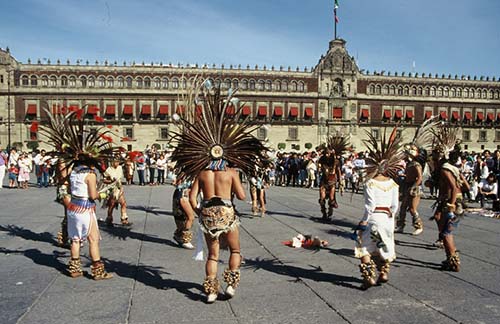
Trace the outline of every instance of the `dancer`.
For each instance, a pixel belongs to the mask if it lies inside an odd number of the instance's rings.
[[[338,208],[338,204],[336,200],[336,183],[339,178],[342,177],[342,173],[339,159],[337,158],[336,154],[339,156],[343,154],[347,148],[348,142],[344,137],[338,136],[333,136],[329,138],[327,147],[323,150],[323,154],[318,161],[318,167],[321,171],[319,198],[319,202],[322,215],[322,220],[326,222],[331,220],[333,213],[333,208]],[[329,200],[328,213],[326,207],[326,200]]]
[[[56,201],[61,204],[64,208],[64,214],[63,219],[61,222],[61,229],[57,235],[57,241],[59,246],[64,247],[70,247],[68,234],[67,223],[67,208],[71,200],[70,188],[69,183],[69,174],[72,170],[68,170],[62,160],[57,159],[55,174],[56,185],[57,191]]]
[[[193,238],[193,234],[191,230],[195,216],[195,213],[189,201],[189,194],[191,190],[192,182],[188,180],[184,181],[177,177],[173,184],[176,188],[173,194],[172,206],[175,222],[177,227],[174,233],[174,240],[182,247],[188,249],[195,249],[191,242]]]
[[[394,238],[394,216],[398,210],[399,196],[399,189],[394,179],[401,168],[400,161],[403,157],[400,147],[400,140],[396,136],[396,129],[395,127],[387,141],[385,132],[380,147],[377,140],[372,134],[368,132],[369,140],[365,141],[369,154],[366,158],[365,177],[366,181],[364,193],[365,201],[364,215],[356,230],[356,239],[355,256],[361,260],[360,269],[363,279],[362,289],[367,289],[373,285],[387,282],[391,262],[396,258]],[[376,269],[380,274],[376,280]]]
[[[95,280],[108,279],[113,276],[106,272],[100,256],[99,245],[100,236],[95,211],[95,200],[106,198],[97,191],[97,180],[96,171],[101,162],[110,160],[119,151],[111,144],[113,140],[108,129],[102,126],[95,131],[85,130],[84,109],[80,109],[63,116],[54,116],[45,108],[49,121],[48,125],[42,127],[40,132],[47,138],[46,142],[52,144],[57,149],[51,153],[63,163],[67,170],[72,169],[69,177],[71,198],[67,205],[68,223],[68,235],[71,240],[71,259],[68,265],[68,275],[75,278],[83,275],[80,257],[80,248],[83,243],[88,240],[90,257],[92,262],[91,267],[91,277]]]
[[[251,134],[255,129],[246,118],[241,123],[239,114],[227,114],[227,106],[233,102],[237,107],[237,99],[232,97],[232,90],[228,96],[221,96],[220,87],[214,90],[209,81],[192,83],[200,85],[194,89],[190,89],[192,94],[187,99],[190,115],[184,118],[178,118],[181,131],[172,137],[178,142],[172,156],[172,161],[176,162],[176,167],[181,178],[191,179],[195,178],[190,195],[191,206],[198,211],[200,226],[205,235],[208,251],[208,257],[205,268],[206,276],[203,285],[208,303],[212,303],[218,298],[219,282],[217,278],[217,268],[219,257],[220,241],[227,243],[230,251],[229,266],[224,272],[223,278],[227,285],[225,292],[228,297],[233,297],[240,280],[240,268],[241,260],[238,226],[239,222],[231,201],[233,193],[240,200],[245,199],[245,193],[236,168],[238,168],[248,176],[252,174],[257,166],[262,168],[267,158],[265,154],[267,151],[260,141]],[[197,198],[202,192],[203,198],[199,210]],[[195,109],[202,102],[202,109]]]
[[[120,164],[121,157],[118,155],[112,158],[111,164],[104,173],[104,177],[103,181],[105,185],[109,188],[109,194],[104,205],[108,207],[107,212],[107,217],[105,223],[108,226],[113,227],[113,212],[114,208],[120,205],[121,221],[122,226],[130,226],[133,224],[128,220],[127,209],[127,205],[124,194],[124,189],[121,180],[123,176],[123,170]]]
[[[468,184],[460,173],[459,169],[455,165],[460,154],[459,145],[458,147],[459,140],[457,136],[458,129],[449,125],[443,125],[440,129],[434,132],[435,136],[435,143],[433,158],[435,159],[437,168],[436,170],[439,176],[439,194],[436,209],[433,217],[437,224],[439,232],[439,240],[434,244],[439,245],[441,241],[446,253],[446,260],[442,262],[442,270],[459,272],[461,263],[457,249],[454,240],[453,233],[464,213],[463,200],[461,189],[462,185],[468,188]]]
[[[256,217],[260,211],[260,216],[264,216],[266,212],[266,199],[265,190],[268,185],[269,180],[267,178],[266,169],[257,169],[254,176],[251,177],[249,182],[251,199],[252,199],[252,214]]]

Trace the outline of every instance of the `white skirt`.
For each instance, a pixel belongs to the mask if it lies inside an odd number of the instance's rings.
[[[355,248],[355,257],[360,258],[364,256],[376,254],[381,256],[385,260],[391,262],[396,258],[394,238],[394,218],[389,216],[385,213],[374,213],[369,217],[368,222],[367,229],[363,231]]]
[[[82,242],[86,241],[91,229],[92,223],[97,227],[97,220],[95,210],[95,204],[85,200],[76,199],[72,199],[70,204],[68,207],[67,212],[68,220],[67,218],[68,237],[72,240],[77,240]],[[92,222],[91,220],[95,220]]]

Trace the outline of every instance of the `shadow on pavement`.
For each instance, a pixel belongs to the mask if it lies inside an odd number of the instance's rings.
[[[183,294],[188,298],[194,300],[200,300],[202,296],[202,288],[201,284],[181,281],[173,279],[163,278],[162,275],[169,275],[171,273],[161,270],[161,267],[156,267],[144,265],[136,265],[120,261],[105,259],[104,262],[108,271],[115,273],[119,276],[129,278],[137,281],[145,285],[158,289],[166,290],[169,289],[174,289]]]
[[[143,211],[149,213],[156,215],[168,215],[173,216],[173,213],[168,211],[160,210],[156,210],[160,207],[151,206],[137,205],[127,205],[127,209]]]
[[[8,232],[9,235],[14,236],[20,237],[26,240],[29,240],[49,243],[53,245],[58,246],[57,241],[52,234],[48,232],[38,233],[32,231],[28,229],[14,225],[9,225],[6,226],[0,225],[0,231]]]
[[[258,258],[254,259],[245,259],[246,264],[241,267],[257,270],[261,269],[278,274],[288,276],[294,281],[298,282],[302,279],[309,279],[318,282],[329,282],[333,284],[349,288],[361,290],[361,288],[352,284],[353,283],[357,283],[362,284],[361,280],[357,278],[322,272],[322,268],[319,266],[314,266],[310,265],[312,269],[306,269],[281,263],[275,259],[263,259]]]
[[[437,250],[437,248],[431,244],[414,242],[409,242],[397,240],[395,240],[395,244],[399,246],[408,247],[418,248],[422,249],[431,250]]]
[[[105,232],[114,237],[116,237],[122,240],[126,240],[128,238],[149,242],[161,244],[165,244],[174,247],[178,247],[179,245],[171,240],[159,238],[159,237],[132,231],[130,227],[123,227],[118,225],[111,227],[106,226],[103,222],[99,221],[99,230]]]
[[[415,267],[428,268],[436,270],[441,270],[441,264],[414,259],[408,257],[404,257],[398,256],[396,260],[393,263],[394,266],[397,267],[400,265],[406,265],[411,267]]]
[[[269,215],[273,216],[280,215],[292,217],[301,218],[306,218],[307,216],[297,214],[281,212],[277,212],[268,210],[265,212]]]
[[[59,258],[64,257],[68,257],[67,253],[62,253],[58,251],[53,251],[53,254],[49,254],[43,253],[38,249],[16,250],[10,250],[0,247],[0,253],[7,254],[18,254],[23,255],[28,258],[32,260],[34,263],[56,269],[57,270],[62,273],[64,273],[66,269],[65,263],[59,261]]]

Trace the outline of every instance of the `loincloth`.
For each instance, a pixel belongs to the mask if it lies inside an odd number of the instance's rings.
[[[202,232],[209,234],[213,238],[217,239],[221,234],[229,232],[239,226],[239,221],[235,214],[233,206],[231,202],[218,197],[214,197],[207,201],[203,201],[199,219]]]

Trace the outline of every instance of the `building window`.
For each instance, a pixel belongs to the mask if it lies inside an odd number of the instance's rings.
[[[500,141],[500,131],[496,131],[495,134],[495,141]]]
[[[281,91],[281,83],[280,81],[276,81],[274,85],[274,90],[277,91]]]
[[[257,131],[257,139],[261,140],[265,140],[267,137],[267,132],[266,128],[262,127],[260,127]]]
[[[369,94],[375,94],[375,86],[374,85],[370,85],[369,88]]]
[[[372,129],[371,132],[372,136],[376,139],[378,140],[380,137],[380,130],[378,129]]]
[[[143,86],[143,80],[140,76],[138,79],[137,77],[137,88],[142,88]]]
[[[159,78],[155,78],[153,82],[153,87],[157,89],[159,89],[161,87],[161,83]]]
[[[249,87],[250,90],[255,90],[255,82],[254,80],[250,80]]]
[[[268,91],[271,91],[272,89],[272,81],[268,80],[269,81],[266,81],[265,89]]]
[[[151,79],[148,77],[147,76],[144,80],[144,88],[150,88],[151,86]]]
[[[67,87],[68,85],[68,78],[66,76],[62,76],[61,79],[61,86],[63,87]]]
[[[109,77],[107,80],[107,87],[109,88],[113,88],[114,86],[114,81],[112,77]]]
[[[4,76],[2,75],[0,75],[0,83],[4,83]]]
[[[487,140],[487,131],[483,130],[480,130],[479,133],[479,137],[478,141],[481,142],[486,142]]]
[[[396,91],[396,89],[394,85],[391,85],[390,87],[389,94],[391,95],[395,95]]]
[[[21,79],[22,81],[22,85],[25,86],[29,86],[29,77],[25,75],[24,76],[23,75]]]
[[[32,77],[31,75],[30,82],[31,86],[37,86],[37,80],[38,82],[37,76],[33,75]]]
[[[298,140],[298,127],[289,127],[288,130],[288,139],[291,140]]]
[[[81,88],[82,87],[84,88],[87,87],[87,80],[85,76],[81,76],[80,79]]]
[[[123,129],[123,133],[125,138],[129,139],[133,139],[134,137],[133,128],[129,127],[127,127]]]
[[[43,87],[47,87],[48,85],[48,77],[46,76],[42,76],[41,80],[41,84]]]
[[[159,130],[159,138],[163,140],[168,140],[169,136],[169,132],[167,127],[161,127]]]
[[[223,87],[221,88],[225,89],[229,89],[231,86],[231,80],[229,79],[225,79],[223,83]]]
[[[259,80],[258,83],[258,89],[259,91],[263,91],[264,89],[264,82],[263,80]]]
[[[431,87],[430,92],[430,96],[432,96],[432,97],[436,96],[436,88],[432,87]]]
[[[179,80],[176,78],[175,77],[172,81],[172,88],[174,89],[178,89],[179,87]]]
[[[232,81],[233,87],[232,85],[233,89],[238,89],[239,87],[239,81],[236,79]]]
[[[169,85],[169,82],[168,78],[163,78],[162,81],[162,88],[167,89],[168,89]]]
[[[282,84],[282,91],[287,92],[288,90],[288,85],[287,81],[283,81]]]
[[[456,97],[460,97],[458,98],[462,97],[462,91],[459,87],[456,91]]]
[[[75,76],[71,76],[69,79],[69,87],[73,87],[72,88],[76,87],[76,78]]]
[[[105,80],[104,76],[100,76],[98,79],[98,87],[103,88],[105,87]]]
[[[463,130],[463,135],[462,133],[463,141],[467,142],[470,141],[470,130]]]
[[[117,81],[117,85],[119,88],[123,88],[124,86],[124,81],[123,77],[118,77]]]

